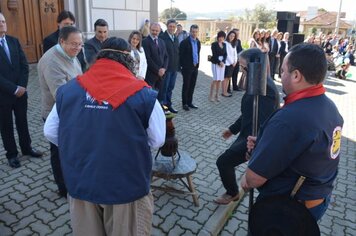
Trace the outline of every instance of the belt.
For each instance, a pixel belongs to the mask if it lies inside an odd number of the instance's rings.
[[[319,199],[311,200],[300,200],[301,203],[305,205],[305,207],[309,209],[317,206],[324,202],[325,199],[323,198]]]

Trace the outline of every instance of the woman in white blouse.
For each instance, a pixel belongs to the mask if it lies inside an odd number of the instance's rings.
[[[235,31],[230,31],[227,36],[225,42],[226,46],[227,56],[225,66],[224,80],[222,84],[222,96],[226,97],[230,97],[232,95],[227,92],[228,88],[228,86],[232,77],[232,75],[238,59],[237,55],[236,46],[237,37]]]
[[[136,31],[132,31],[129,37],[128,41],[131,46],[131,55],[133,58],[135,62],[135,74],[138,79],[144,80],[146,75],[147,67],[147,63],[145,54],[144,50],[141,45],[142,43],[142,34],[138,31],[134,30]]]

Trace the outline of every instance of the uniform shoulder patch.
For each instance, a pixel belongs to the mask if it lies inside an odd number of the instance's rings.
[[[332,143],[330,151],[330,155],[332,159],[336,159],[339,155],[341,147],[342,128],[341,126],[340,126],[336,126],[333,132],[332,139]]]

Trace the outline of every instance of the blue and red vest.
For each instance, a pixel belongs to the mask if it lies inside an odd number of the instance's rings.
[[[58,89],[56,103],[59,120],[59,148],[61,164],[65,182],[69,195],[75,198],[99,204],[122,204],[132,202],[144,196],[149,193],[152,162],[151,152],[148,143],[148,137],[146,131],[157,96],[156,92],[149,88],[144,88],[128,98],[124,103],[115,110],[106,102],[99,104],[78,84],[77,80],[73,79]]]

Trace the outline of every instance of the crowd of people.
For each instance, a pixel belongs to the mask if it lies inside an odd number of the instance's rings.
[[[193,99],[200,61],[201,44],[198,38],[199,26],[192,24],[188,33],[173,19],[167,20],[167,30],[162,33],[160,24],[146,20],[142,29],[132,31],[128,39],[109,37],[109,25],[104,19],[98,19],[94,24],[95,36],[84,43],[82,32],[74,26],[75,18],[71,12],[63,11],[57,16],[58,30],[44,39],[44,54],[37,65],[41,95],[41,116],[44,122],[44,133],[50,143],[51,164],[59,195],[68,198],[72,228],[75,235],[93,234],[98,235],[149,235],[152,222],[153,200],[150,188],[152,161],[150,149],[162,146],[165,139],[165,112],[179,113],[172,103],[172,94],[179,71],[183,78],[181,101],[183,110],[198,109]],[[326,97],[323,85],[327,67],[326,57],[332,40],[328,40],[317,45],[311,42],[291,47],[289,43],[289,33],[256,29],[253,33],[247,50],[242,50],[238,28],[228,32],[220,31],[211,47],[212,54],[208,59],[211,63],[213,75],[209,96],[211,102],[220,102],[219,96],[232,97],[232,90],[246,90],[249,63],[262,55],[266,57],[266,96],[259,95],[261,108],[258,123],[262,130],[257,137],[252,137],[253,95],[244,92],[241,102],[241,116],[221,135],[226,139],[238,134],[238,138],[217,160],[217,166],[226,193],[213,200],[218,204],[226,204],[239,199],[239,191],[234,168],[247,161],[246,152],[251,156],[246,172],[241,181],[241,186],[245,191],[258,187],[261,193],[257,200],[276,194],[288,195],[301,175],[307,178],[295,198],[307,208],[316,220],[320,219],[328,205],[338,166],[343,119],[332,101]],[[27,85],[29,69],[25,55],[17,39],[6,34],[7,28],[5,17],[0,12],[0,112],[0,125],[2,138],[9,164],[13,168],[20,167],[13,130],[12,112],[14,113],[22,154],[40,158],[43,154],[32,148],[27,123]],[[283,107],[279,108],[279,94],[274,83],[276,73],[281,79],[283,90],[286,95]],[[328,114],[316,120],[318,114]],[[131,217],[120,217],[128,213]],[[238,82],[239,71],[242,75]]]

